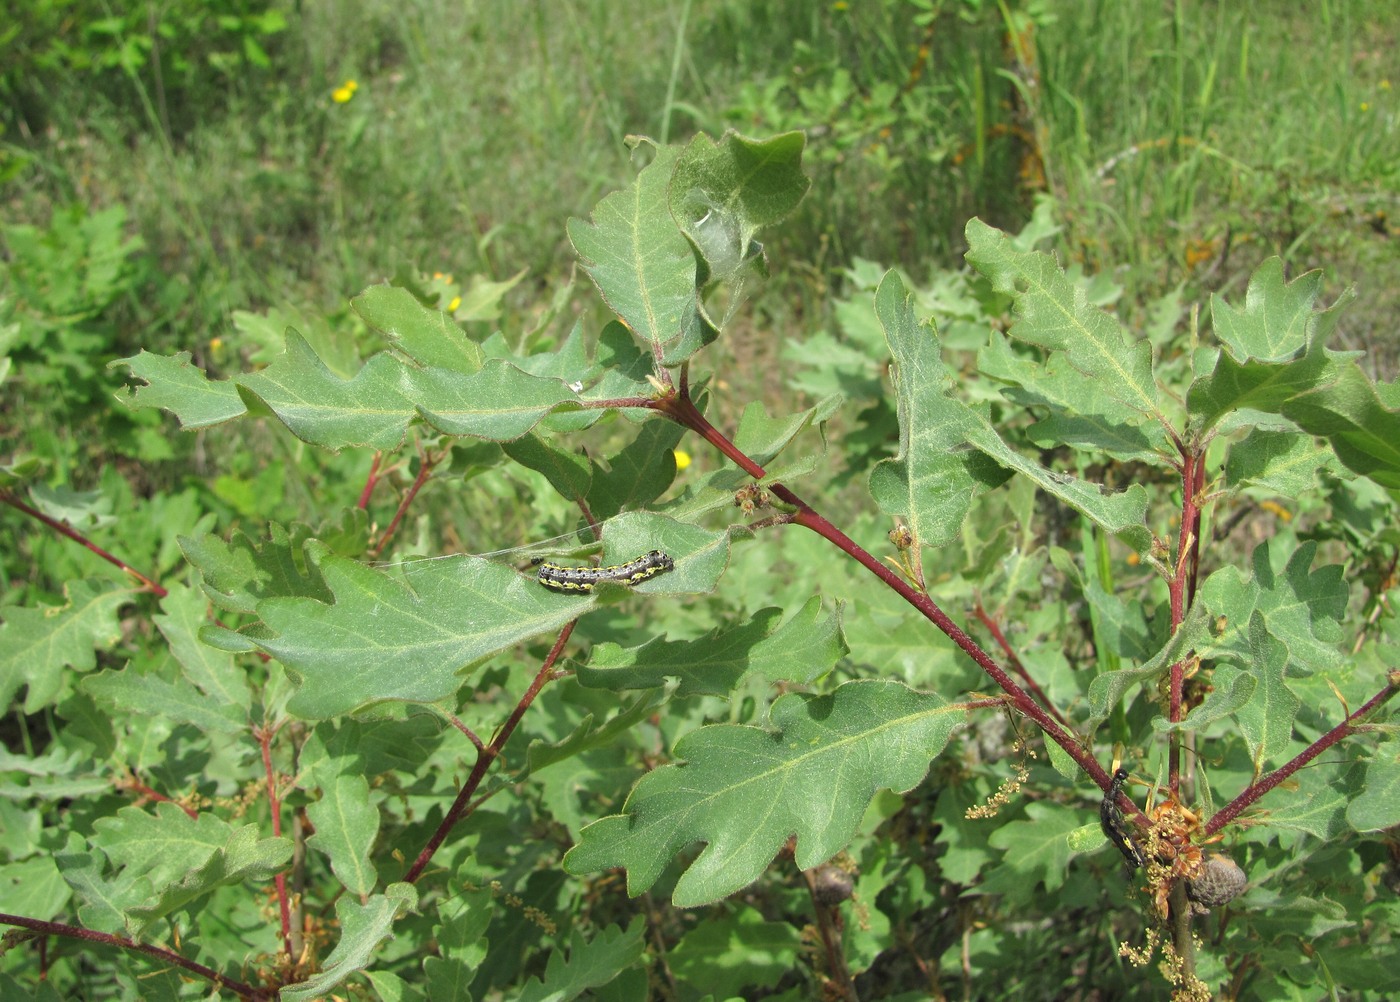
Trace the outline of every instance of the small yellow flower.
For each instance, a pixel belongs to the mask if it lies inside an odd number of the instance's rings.
[[[1360,110],[1364,113],[1369,111],[1371,107],[1370,102],[1361,102],[1360,106]]]
[[[849,9],[849,4],[844,0],[837,0],[833,5],[833,9],[839,12],[843,12]]]
[[[461,304],[462,300],[460,296],[455,296],[448,304],[446,312],[451,313],[455,313],[455,312]]]
[[[676,448],[673,452],[677,471],[681,471],[687,468],[691,463],[691,458],[689,454],[683,450]]]
[[[1379,82],[1378,86],[1380,90],[1387,91],[1391,89],[1391,83],[1389,79],[1383,79]]]
[[[218,351],[222,349],[223,345],[223,339],[220,337],[215,337],[210,340],[210,345],[211,350]]]
[[[335,103],[343,104],[349,102],[353,97],[358,87],[356,80],[350,79],[332,92],[332,98]]]

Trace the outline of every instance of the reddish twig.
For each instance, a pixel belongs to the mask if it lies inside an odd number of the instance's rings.
[[[1390,671],[1387,685],[1343,721],[1323,735],[1283,766],[1249,786],[1232,801],[1211,817],[1204,830],[1205,838],[1213,835],[1264,795],[1326,750],[1359,729],[1358,722],[1393,696],[1400,687],[1400,670]]]
[[[424,452],[421,456],[420,468],[414,482],[402,497],[393,517],[378,541],[370,548],[369,559],[374,560],[381,554],[394,534],[412,502],[425,484],[441,457]]]
[[[213,969],[186,958],[162,947],[138,942],[122,936],[99,932],[65,924],[0,913],[0,924],[24,928],[41,935],[54,935],[108,945],[147,954],[165,963],[183,968],[202,977],[219,989],[226,989],[254,1002],[274,1002],[276,991],[260,989],[226,977]]]
[[[380,467],[383,456],[382,451],[377,451],[374,455],[371,468],[357,503],[357,507],[363,510],[368,508],[370,498],[379,478]]]
[[[1064,726],[1060,724],[930,598],[869,553],[784,485],[772,482],[767,489],[797,510],[792,520],[817,533],[857,561],[926,617],[970,657],[1010,698],[1011,703],[1022,713],[1036,722],[1051,740],[1060,745],[1103,790],[1107,791],[1111,782],[1109,774]],[[755,479],[763,479],[765,470],[742,452],[704,417],[689,399],[678,396],[668,396],[650,403],[652,407],[698,434]]]
[[[50,517],[19,500],[11,491],[0,491],[0,502],[6,503],[27,515],[41,522],[60,534],[78,543],[139,581],[144,588],[160,598],[164,598],[168,593],[166,589],[119,558],[98,546],[68,525]]]
[[[974,604],[974,614],[988,630],[997,644],[1003,651],[1006,658],[1011,667],[1026,683],[1028,687],[1041,701],[1047,710],[1062,725],[1068,727],[1068,722],[1049,699],[1043,689],[1029,673],[1009,643],[998,623],[993,620],[979,601]]]
[[[277,788],[276,776],[271,757],[271,741],[276,729],[268,727],[258,727],[253,730],[259,742],[265,774],[272,828],[274,837],[281,837],[282,830],[280,797]],[[287,891],[285,871],[276,873],[274,880],[278,901],[282,936],[289,970],[296,960],[292,945],[292,929],[289,898]]]
[[[527,691],[521,698],[509,717],[496,733],[488,747],[479,748],[474,766],[446,815],[402,879],[410,884],[416,881],[452,829],[469,811],[472,796],[479,787],[489,767],[498,757],[525,713],[545,684],[554,678],[553,668],[574,628],[576,619],[564,627]]]
[[[181,809],[192,819],[198,819],[198,811],[191,807],[180,803],[172,798],[155,790],[139,780],[133,771],[127,779],[118,782],[118,788],[124,788],[138,794],[144,799],[157,802],[171,802]]]
[[[1180,448],[1183,501],[1176,555],[1168,584],[1172,633],[1184,622],[1189,603],[1194,597],[1196,571],[1199,561],[1199,529],[1201,520],[1200,499],[1204,489],[1204,456],[1193,454],[1183,443]],[[1169,670],[1168,718],[1173,723],[1179,723],[1183,714],[1182,696],[1187,658],[1172,664]],[[1179,795],[1180,786],[1182,741],[1180,732],[1175,729],[1169,737],[1168,784],[1173,795]]]

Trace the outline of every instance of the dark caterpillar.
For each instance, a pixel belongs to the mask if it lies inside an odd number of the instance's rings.
[[[1117,802],[1123,786],[1129,775],[1127,771],[1120,768],[1114,773],[1110,787],[1101,804],[1100,817],[1102,831],[1109,840],[1113,842],[1132,869],[1142,867],[1146,861],[1133,835],[1127,830],[1123,816]]]
[[[611,582],[629,586],[638,584],[658,574],[673,570],[674,560],[663,551],[654,549],[644,555],[626,563],[605,567],[573,567],[550,563],[541,564],[538,571],[538,580],[545,587],[558,592],[589,592],[600,582]]]

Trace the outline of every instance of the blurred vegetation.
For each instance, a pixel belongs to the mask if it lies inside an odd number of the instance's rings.
[[[142,496],[189,482],[246,513],[269,447],[221,430],[159,442],[163,428],[106,409],[121,381],[105,364],[135,349],[191,351],[195,364],[230,372],[269,358],[285,324],[321,330],[320,346],[353,359],[359,328],[344,304],[358,290],[399,271],[435,275],[443,300],[525,273],[503,298],[502,329],[531,330],[556,307],[575,314],[590,296],[559,302],[573,263],[563,225],[629,176],[627,134],[681,140],[694,132],[807,130],[814,191],[768,249],[785,267],[751,305],[752,336],[731,340],[717,366],[736,399],[762,398],[783,383],[786,338],[844,337],[834,313],[860,260],[902,266],[919,282],[960,264],[963,225],[973,214],[1013,231],[1027,224],[1037,197],[1051,197],[1061,258],[1122,287],[1114,308],[1142,328],[1167,297],[1195,302],[1213,290],[1236,290],[1260,259],[1278,252],[1293,271],[1325,267],[1329,296],[1351,281],[1359,291],[1341,341],[1369,349],[1382,372],[1394,370],[1400,304],[1393,281],[1400,193],[1400,128],[1388,57],[1400,40],[1400,12],[1387,0],[1267,5],[949,0],[753,4],[724,0],[619,5],[613,0],[513,5],[367,2],[329,6],[234,0],[132,4],[120,13],[88,0],[15,5],[7,28],[1,173],[6,210],[0,292],[0,344],[11,357],[1,418],[6,459],[37,454],[50,484],[93,487],[105,462],[120,462]],[[297,514],[296,490],[271,496],[286,503]]]
[[[1165,352],[1190,349],[1189,304],[1223,291],[1238,303],[1258,262],[1281,254],[1291,274],[1324,268],[1324,302],[1357,285],[1334,347],[1363,347],[1376,374],[1393,379],[1400,356],[1400,97],[1395,93],[1400,9],[1392,0],[1235,4],[1188,0],[773,0],[520,0],[514,3],[292,3],[287,0],[148,0],[119,6],[93,0],[11,0],[0,23],[0,194],[0,488],[29,487],[28,501],[157,579],[181,566],[177,534],[309,521],[327,539],[376,466],[382,487],[366,505],[375,530],[390,522],[431,449],[380,458],[313,450],[269,421],[177,434],[168,418],[115,405],[124,378],[107,363],[140,350],[186,353],[213,376],[259,367],[281,352],[283,330],[295,326],[337,375],[354,372],[368,332],[346,303],[364,287],[393,276],[479,331],[502,328],[512,339],[601,326],[592,287],[577,281],[564,225],[632,177],[627,135],[679,142],[696,132],[805,130],[812,192],[766,247],[780,265],[711,353],[711,409],[726,426],[754,399],[783,414],[835,390],[847,395],[830,482],[849,491],[860,532],[878,540],[889,528],[854,485],[889,448],[897,426],[878,368],[885,349],[869,300],[887,266],[901,267],[957,353],[989,319],[962,272],[963,226],[972,215],[1027,238],[1093,277],[1092,294]],[[455,445],[434,469],[443,490],[424,489],[395,554],[493,549],[521,542],[549,491],[514,473],[473,480],[497,447]],[[61,603],[65,582],[116,573],[96,556],[11,511],[0,527],[0,603]],[[1112,940],[1114,918],[1082,873],[1072,927],[1096,950]],[[1384,515],[1307,512],[1307,531],[1335,537],[1393,532]],[[1021,971],[1029,994],[1052,994],[1082,975],[1066,967]],[[900,821],[914,847],[938,819],[931,801],[913,803]],[[963,947],[990,971],[1005,966],[992,933]],[[784,537],[777,567],[812,565],[805,537]],[[1066,922],[1059,916],[1024,933],[1057,951]],[[1116,955],[1103,955],[1099,984],[1133,984]],[[734,591],[753,608],[773,600],[738,572]],[[1395,563],[1378,557],[1352,565],[1388,582]],[[735,557],[772,568],[773,549]]]

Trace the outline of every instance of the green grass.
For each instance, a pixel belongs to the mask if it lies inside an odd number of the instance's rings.
[[[1397,302],[1391,289],[1400,182],[1400,107],[1388,57],[1400,39],[1400,16],[1391,4],[1327,3],[1306,11],[1293,5],[1118,4],[1062,5],[1057,21],[1040,34],[1053,187],[1070,215],[1078,251],[1093,270],[1117,268],[1140,299],[1183,283],[1191,293],[1235,287],[1263,257],[1280,253],[1295,272],[1323,266],[1333,295],[1346,283],[1357,282],[1361,301],[1348,318],[1362,342],[1370,331],[1396,328]]]
[[[491,5],[371,3],[288,7],[289,31],[263,39],[272,64],[187,94],[205,104],[159,111],[153,72],[59,81],[45,133],[9,132],[9,217],[44,224],[55,205],[127,206],[157,274],[149,291],[125,304],[123,340],[237,366],[226,350],[251,351],[231,325],[234,310],[289,306],[345,326],[344,301],[405,265],[466,279],[529,273],[511,294],[504,327],[526,326],[568,276],[572,261],[563,226],[629,177],[625,135],[808,128],[813,191],[798,216],[768,243],[779,277],[753,306],[754,336],[732,350],[737,372],[769,372],[778,362],[776,332],[795,334],[827,326],[844,267],[856,256],[904,266],[917,276],[958,264],[964,221],[973,214],[1013,230],[1027,219],[1038,165],[1058,203],[1065,253],[1125,284],[1125,316],[1178,285],[1189,298],[1236,286],[1262,257],[1281,252],[1295,271],[1326,266],[1332,291],[1356,281],[1361,302],[1348,314],[1354,342],[1391,349],[1400,312],[1392,276],[1400,184],[1399,80],[1386,80],[1386,57],[1400,41],[1400,12],[1384,0],[1253,8],[1211,3],[1047,3],[1032,26],[1016,11],[956,3],[930,24],[913,2],[748,4],[732,0],[522,5],[507,16]],[[350,78],[359,84],[350,102],[334,103],[331,92]],[[586,288],[577,288],[575,308],[596,309]],[[733,395],[762,395],[762,377]],[[170,119],[190,126],[165,134]]]

